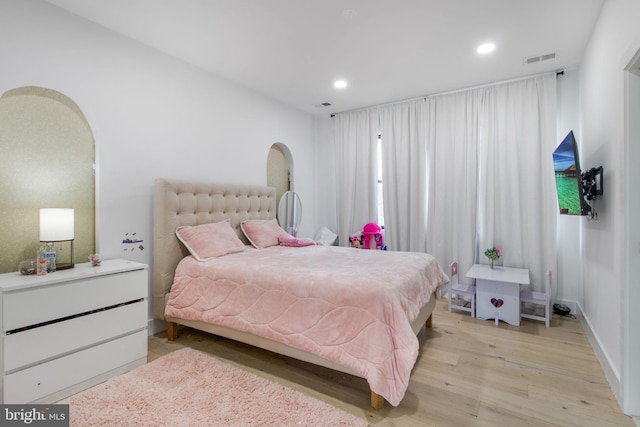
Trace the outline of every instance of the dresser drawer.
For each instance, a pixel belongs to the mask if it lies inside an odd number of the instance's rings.
[[[79,350],[92,345],[146,328],[147,318],[147,301],[143,300],[136,303],[129,304],[56,323],[23,331],[6,336],[4,341],[5,347],[4,372],[9,373],[14,370]]]
[[[54,283],[22,290],[9,291],[4,294],[2,311],[4,331],[9,331],[98,309],[146,297],[148,285],[148,274],[146,270],[135,270],[126,272],[95,276],[79,273],[79,278],[60,283]]]
[[[56,393],[56,401],[61,390],[70,389],[66,396],[76,392],[72,387],[82,384],[84,388],[102,381],[100,376],[108,372],[137,361],[144,363],[147,356],[147,334],[145,330],[57,359],[19,371],[4,377],[4,403],[22,404],[37,401],[52,401],[46,397]]]

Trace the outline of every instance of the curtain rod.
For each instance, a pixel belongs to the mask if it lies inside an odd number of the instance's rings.
[[[415,97],[371,106],[350,110],[343,111],[338,113],[333,113],[329,116],[334,118],[336,114],[365,110],[372,108],[376,108],[388,106],[410,101],[436,96],[445,95],[487,87],[524,80],[545,75],[551,74],[551,72],[546,72],[518,78],[475,86],[460,89],[425,95]],[[564,75],[564,70],[556,71],[556,77]]]

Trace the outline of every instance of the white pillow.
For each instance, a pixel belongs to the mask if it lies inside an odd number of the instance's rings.
[[[335,244],[338,237],[338,235],[326,227],[322,227],[318,232],[315,237],[315,242],[319,245],[331,246]]]

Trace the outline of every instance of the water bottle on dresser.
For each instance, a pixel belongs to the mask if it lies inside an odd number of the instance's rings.
[[[47,273],[52,273],[56,271],[56,260],[57,254],[53,242],[48,242],[44,254],[46,259]]]
[[[36,268],[36,275],[39,276],[45,276],[47,273],[47,262],[45,256],[45,252],[44,247],[41,246],[38,251],[37,255]]]

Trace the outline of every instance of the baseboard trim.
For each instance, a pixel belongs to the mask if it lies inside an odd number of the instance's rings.
[[[165,320],[155,319],[149,319],[148,322],[148,335],[151,336],[163,331],[167,330],[167,325]]]
[[[576,317],[579,319],[592,348],[602,368],[608,383],[621,409],[622,407],[622,387],[619,373],[615,371],[606,353],[602,348],[600,341],[594,331],[588,319],[585,315],[579,303],[571,302],[575,308]],[[572,306],[566,302],[562,302],[570,307]]]

